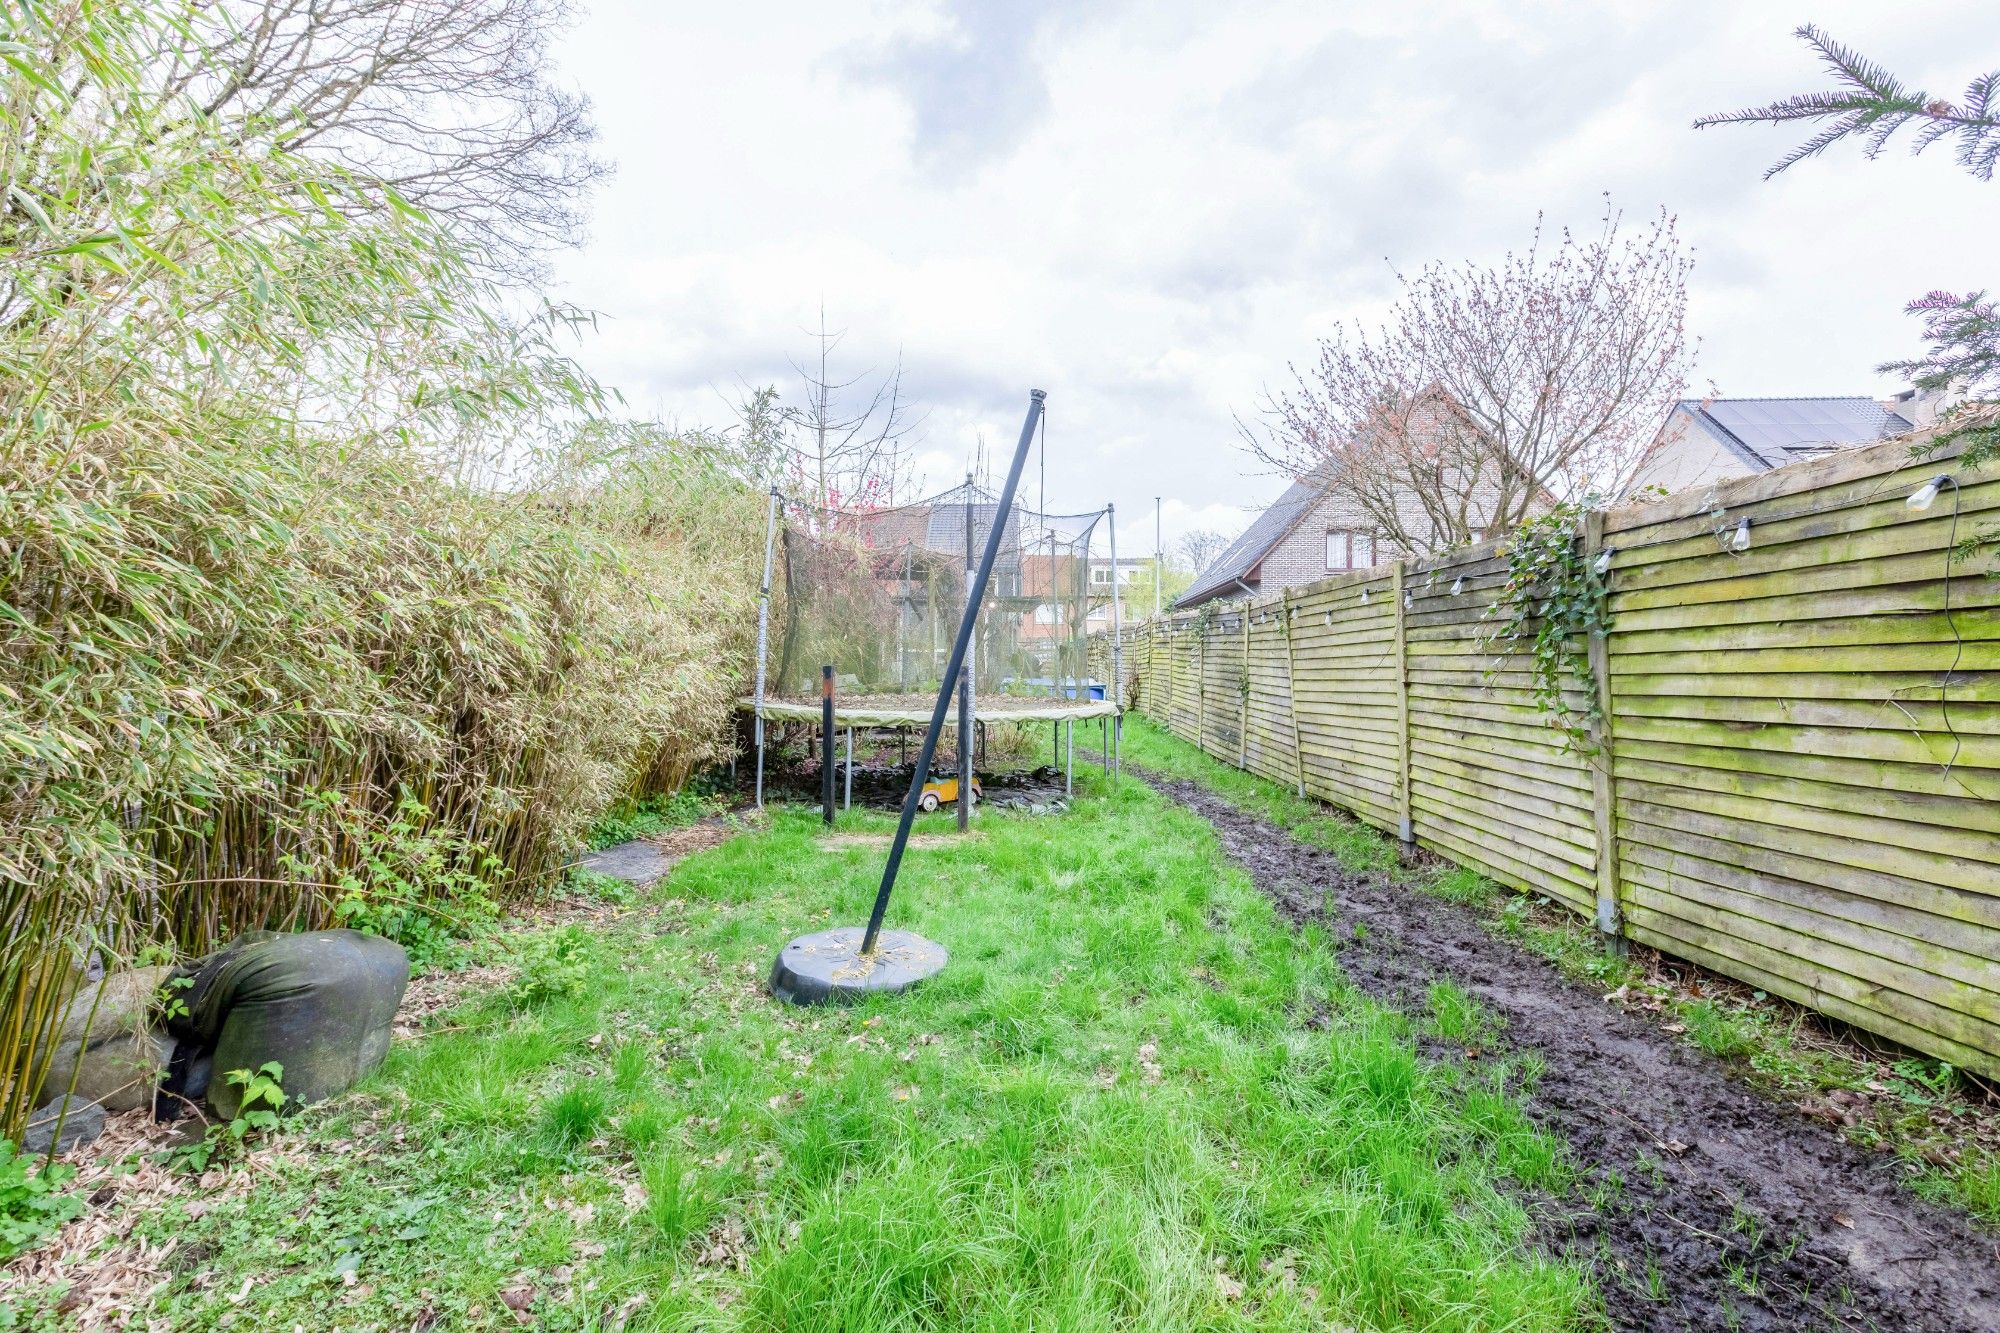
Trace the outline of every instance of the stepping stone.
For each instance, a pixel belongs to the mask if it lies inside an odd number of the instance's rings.
[[[650,885],[664,876],[671,867],[671,863],[661,848],[651,841],[634,840],[592,853],[583,858],[581,864],[587,870],[617,878],[638,886]]]

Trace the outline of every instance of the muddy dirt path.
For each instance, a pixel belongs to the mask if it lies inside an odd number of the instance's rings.
[[[1538,1052],[1544,1068],[1527,1102],[1536,1121],[1569,1144],[1587,1182],[1542,1228],[1548,1244],[1591,1265],[1618,1328],[1653,1331],[1860,1329],[2000,1331],[2000,1239],[1957,1214],[1923,1203],[1898,1184],[1895,1164],[1845,1143],[1825,1127],[1740,1085],[1709,1057],[1566,981],[1552,966],[1495,936],[1469,911],[1343,868],[1333,855],[1296,843],[1282,829],[1236,809],[1193,782],[1139,773],[1163,794],[1204,817],[1257,885],[1294,922],[1327,921],[1341,943],[1342,967],[1362,992],[1410,1012],[1423,1011],[1432,981],[1453,980],[1504,1020],[1511,1049]],[[1615,1173],[1623,1184],[1604,1213],[1579,1211],[1577,1200]],[[1468,1058],[1454,1048],[1441,1048],[1439,1058]]]

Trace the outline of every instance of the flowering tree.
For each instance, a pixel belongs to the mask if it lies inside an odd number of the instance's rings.
[[[1621,233],[1619,214],[1608,211],[1598,236],[1581,241],[1565,229],[1553,250],[1546,249],[1539,219],[1530,247],[1492,267],[1431,265],[1401,280],[1403,294],[1379,329],[1339,330],[1321,342],[1318,361],[1305,370],[1293,367],[1293,387],[1268,397],[1262,421],[1241,431],[1254,454],[1291,476],[1317,478],[1331,494],[1360,510],[1387,539],[1408,552],[1440,549],[1511,527],[1550,504],[1613,488],[1635,462],[1684,386],[1692,352],[1684,329],[1686,280],[1693,263],[1664,212],[1638,235]]]

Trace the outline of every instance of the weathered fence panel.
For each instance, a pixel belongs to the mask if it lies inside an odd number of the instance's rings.
[[[1299,703],[1298,727],[1308,793],[1347,808],[1371,823],[1392,831],[1397,830],[1403,777],[1399,746],[1397,627],[1392,580],[1386,570],[1332,579],[1295,591],[1293,671]]]
[[[1413,834],[1415,841],[1482,869],[1509,886],[1543,892],[1587,912],[1595,901],[1596,841],[1592,819],[1592,780],[1587,760],[1567,747],[1564,733],[1533,700],[1531,656],[1494,641],[1494,603],[1506,578],[1506,562],[1491,543],[1433,561],[1415,562],[1406,575],[1405,626]]]
[[[1611,929],[1972,1069],[2000,1075],[2000,585],[1990,544],[1950,554],[2000,517],[2000,473],[1960,470],[1949,456],[1912,464],[1906,443],[1889,442],[1650,504],[1593,515],[1583,539],[1592,553],[1609,547],[1609,635],[1588,647],[1592,676],[1565,696],[1578,717],[1596,695],[1605,714],[1591,745],[1574,745],[1535,700],[1531,658],[1493,636],[1507,561],[1499,543],[1334,578],[1274,596],[1131,627],[1125,655],[1140,709],[1217,757],[1303,791],[1520,889],[1549,895]],[[1947,472],[1958,481],[1922,511],[1905,502],[1924,481]],[[1747,549],[1730,540],[1747,518]]]
[[[1992,1068],[2000,988],[2000,714],[1993,674],[2000,588],[1986,559],[1951,561],[1948,547],[2000,504],[2000,479],[1967,474],[1926,511],[1911,510],[1905,499],[1941,467],[1884,447],[1768,474],[1726,492],[1720,522],[1698,496],[1606,515],[1604,540],[1614,548],[1609,653],[1622,896],[1630,935],[1966,1066]],[[1713,530],[1749,519],[1749,549],[1735,553]]]

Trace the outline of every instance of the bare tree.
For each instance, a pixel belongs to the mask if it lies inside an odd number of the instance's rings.
[[[1292,366],[1293,388],[1267,397],[1261,423],[1238,425],[1252,453],[1291,477],[1311,478],[1361,511],[1390,542],[1410,552],[1441,549],[1512,527],[1542,507],[1613,488],[1634,463],[1685,383],[1692,355],[1684,328],[1687,277],[1693,263],[1665,212],[1638,236],[1620,235],[1620,215],[1608,210],[1599,236],[1580,242],[1565,229],[1552,253],[1545,253],[1541,221],[1527,250],[1494,267],[1429,265],[1414,276],[1397,275],[1403,290],[1386,323],[1371,333],[1357,326],[1321,340],[1319,360],[1304,372]]]
[[[786,443],[791,483],[798,497],[811,505],[822,520],[832,508],[892,504],[899,489],[907,491],[913,472],[909,435],[921,422],[903,397],[901,356],[890,371],[878,376],[871,369],[842,379],[833,367],[833,355],[845,338],[846,330],[829,330],[822,307],[817,331],[808,331],[817,352],[809,364],[791,363],[803,382],[803,403],[789,409],[787,417],[795,432]]]
[[[1174,545],[1173,552],[1192,574],[1198,574],[1207,569],[1228,547],[1233,539],[1213,530],[1197,529],[1183,534]]]
[[[580,240],[583,195],[608,169],[588,152],[595,135],[586,98],[557,88],[548,78],[548,46],[573,18],[570,0],[193,0],[181,47],[162,51],[159,90],[164,106],[190,104],[246,139],[278,139],[388,186],[474,243],[503,271],[522,278],[539,273],[538,252]]]

